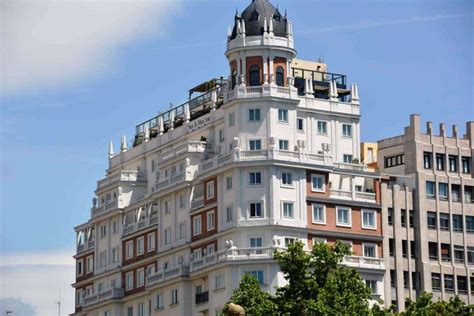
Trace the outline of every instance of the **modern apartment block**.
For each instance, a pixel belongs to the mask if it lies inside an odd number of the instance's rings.
[[[76,275],[76,315],[215,315],[229,299],[244,273],[250,273],[256,277],[264,290],[271,292],[286,282],[272,256],[275,249],[283,249],[296,240],[302,240],[309,250],[316,241],[332,244],[339,239],[351,245],[354,254],[345,258],[345,264],[358,269],[376,298],[384,298],[385,263],[383,257],[380,176],[360,163],[360,108],[357,85],[349,86],[345,75],[328,72],[326,63],[296,60],[292,23],[266,0],[254,0],[243,12],[235,16],[234,27],[228,32],[226,56],[229,66],[228,78],[210,79],[190,90],[195,97],[138,125],[132,147],[128,146],[124,135],[118,154],[110,144],[109,163],[105,178],[98,180],[89,220],[75,228],[77,234]]]
[[[413,299],[424,291],[433,292],[435,298],[447,300],[456,294],[470,305],[474,303],[474,190],[473,167],[474,141],[474,122],[467,122],[465,136],[458,135],[458,126],[453,126],[451,136],[447,135],[444,124],[440,124],[439,133],[434,134],[431,121],[427,123],[426,131],[422,133],[419,115],[412,115],[403,135],[378,141],[378,166],[384,180],[381,186],[384,240],[384,256],[387,269],[385,277],[385,294],[386,302],[396,304],[401,311],[405,308],[405,298],[409,297]]]

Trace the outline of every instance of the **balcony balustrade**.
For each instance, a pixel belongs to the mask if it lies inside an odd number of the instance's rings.
[[[198,209],[204,206],[204,198],[205,197],[201,196],[192,201],[191,206],[191,211],[197,210]]]
[[[107,177],[98,181],[97,184],[97,189],[101,189],[106,187],[117,182],[137,182],[146,181],[144,174],[138,171],[134,170],[123,170],[115,174]]]
[[[95,241],[93,240],[89,240],[91,241],[86,241],[83,243],[77,246],[77,254],[85,252],[89,250],[93,250],[95,246]]]
[[[376,202],[376,198],[375,194],[376,193],[345,190],[335,189],[330,189],[330,197],[332,198],[349,200],[353,200],[367,202],[375,203]]]
[[[207,291],[199,293],[197,293],[195,295],[195,304],[198,305],[207,303],[209,300],[209,292]]]
[[[284,87],[273,85],[264,85],[262,86],[248,86],[250,87],[242,86],[237,86],[232,90],[228,91],[226,95],[227,97],[227,101],[244,98],[255,98],[267,96],[271,96],[283,98],[298,98],[298,90],[294,87]]]
[[[123,231],[123,235],[126,236],[138,231],[154,225],[158,225],[158,219],[157,215],[152,217],[147,217],[143,220],[134,223],[130,223],[124,226]]]
[[[178,266],[154,272],[147,277],[147,286],[152,286],[169,280],[177,277],[181,277],[188,276],[189,274],[189,266],[185,265],[178,265]]]
[[[119,299],[123,298],[124,294],[124,289],[122,288],[112,288],[87,296],[84,297],[81,304],[79,304],[83,307],[87,307],[107,300],[114,299]]]

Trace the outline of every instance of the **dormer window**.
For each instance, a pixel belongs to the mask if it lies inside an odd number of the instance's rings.
[[[258,12],[254,10],[251,14],[250,19],[249,17],[249,21],[258,21],[259,19],[259,14]]]
[[[278,21],[276,22],[281,22],[281,16],[279,12],[277,10],[273,16],[273,20]]]

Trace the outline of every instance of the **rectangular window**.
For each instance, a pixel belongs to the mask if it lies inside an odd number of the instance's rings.
[[[320,204],[313,204],[312,207],[313,212],[312,215],[313,215],[312,222],[316,224],[326,224],[326,217],[325,210],[325,206]]]
[[[228,176],[230,177],[226,177],[226,190],[231,190],[233,186],[233,180],[232,176]]]
[[[262,146],[261,148],[261,140],[259,139],[257,140],[249,140],[249,150],[261,150]]]
[[[250,247],[253,248],[261,248],[262,246],[262,238],[250,238]]]
[[[145,282],[145,272],[144,268],[141,268],[137,270],[137,287],[139,287],[144,286]]]
[[[292,173],[286,172],[282,172],[282,176],[281,179],[282,185],[288,186],[292,186]]]
[[[219,130],[219,142],[223,142],[225,139],[224,134],[224,130],[220,129],[222,130]]]
[[[207,212],[207,231],[213,230],[215,227],[215,212],[213,211],[209,211],[211,212]]]
[[[209,181],[207,182],[206,183],[206,199],[208,200],[214,198],[215,195],[214,188],[215,190],[214,181]]]
[[[432,212],[428,211],[427,214],[427,224],[429,229],[436,229],[437,227],[437,217],[435,212]]]
[[[128,259],[133,258],[134,254],[134,249],[133,240],[131,240],[126,242],[126,259]]]
[[[394,256],[394,240],[393,238],[389,238],[389,254],[390,256]]]
[[[441,213],[439,214],[440,220],[440,229],[443,230],[449,230],[449,214],[445,213]]]
[[[155,309],[163,309],[164,307],[164,298],[162,293],[156,295],[155,305]]]
[[[400,210],[401,220],[401,225],[402,227],[406,227],[406,209],[402,209]]]
[[[224,276],[221,274],[217,274],[219,275],[215,275],[214,280],[214,290],[217,290],[225,288],[224,280]]]
[[[375,280],[365,280],[366,286],[371,290],[371,294],[375,294],[376,295],[378,293],[377,288],[377,281]]]
[[[166,229],[165,228],[164,235],[164,243],[166,244],[170,244],[171,242],[171,227],[170,227]]]
[[[262,183],[262,181],[261,172],[250,172],[249,175],[249,185],[261,185]]]
[[[173,305],[178,304],[178,289],[173,289],[171,292],[171,304]]]
[[[343,137],[351,137],[352,135],[352,125],[348,124],[343,124],[342,127],[342,131]]]
[[[133,271],[126,273],[126,289],[128,290],[133,289]]]
[[[278,121],[281,122],[288,123],[288,110],[286,109],[279,109],[278,112]]]
[[[390,270],[390,277],[391,287],[396,287],[396,271],[394,270]]]
[[[155,239],[156,241],[155,233],[151,233],[147,235],[147,244],[148,252],[155,250]]]
[[[257,203],[250,203],[250,217],[262,217],[262,206],[260,202],[255,202]]]
[[[467,250],[467,255],[466,253],[467,260],[469,265],[473,265],[474,263],[474,247],[469,247],[468,245]]]
[[[436,159],[436,169],[439,170],[443,170],[446,168],[444,167],[445,161],[445,155],[443,154],[437,154],[435,155]]]
[[[254,271],[250,271],[246,272],[248,273],[255,277],[258,282],[260,285],[264,284],[264,277],[263,270],[258,270]]]
[[[464,199],[466,203],[474,203],[474,187],[472,186],[466,186],[468,185],[464,186]]]
[[[117,263],[119,260],[119,248],[117,247],[112,249],[112,255],[111,253],[112,259],[112,263]]]
[[[435,182],[430,181],[426,181],[426,194],[427,198],[432,199],[434,199],[436,195],[435,190]]]
[[[230,205],[226,207],[226,223],[228,223],[232,222],[233,218],[233,210],[232,205]]]
[[[344,154],[343,157],[343,161],[344,163],[348,163],[349,164],[353,162],[353,155],[349,154]]]
[[[280,139],[279,142],[279,149],[282,150],[289,150],[289,142],[288,140],[284,140]]]
[[[297,123],[296,121],[297,129],[299,132],[303,132],[304,130],[304,119],[300,118],[297,118]]]
[[[454,258],[456,263],[464,263],[464,246],[454,245]]]
[[[317,130],[318,134],[327,134],[327,122],[325,121],[317,121]]]
[[[137,239],[137,255],[141,255],[144,254],[144,237],[141,237]]]
[[[76,272],[77,276],[79,276],[83,274],[83,263],[82,258],[81,260],[77,260],[76,265]]]
[[[449,171],[452,172],[457,172],[458,158],[458,156],[450,155],[448,156],[449,166]]]
[[[235,124],[235,116],[234,112],[230,112],[232,113],[229,113],[228,118],[228,123],[229,127],[234,126]]]
[[[363,256],[366,257],[374,258],[377,257],[377,251],[376,247],[378,247],[374,244],[369,244],[363,243]]]
[[[451,255],[450,248],[450,244],[446,244],[442,243],[441,246],[441,260],[447,262],[451,261]]]
[[[471,173],[470,172],[471,166],[471,157],[462,157],[461,159],[462,169],[462,173],[467,174]],[[473,287],[474,289],[474,286]]]
[[[116,221],[113,221],[112,226],[112,233],[114,234],[118,233],[118,229],[119,225],[118,220],[114,220]]]
[[[446,183],[438,183],[439,195],[439,199],[442,200],[447,200],[448,198],[448,184]]]
[[[402,256],[406,258],[407,256],[408,258],[408,244],[407,240],[402,240]]]
[[[467,294],[468,287],[467,282],[467,278],[466,276],[462,276],[458,275],[457,278],[457,283],[458,293],[463,294]]]
[[[452,184],[451,187],[451,198],[453,202],[461,202],[461,187],[460,185]]]
[[[428,244],[429,256],[430,260],[438,260],[438,244],[434,242],[429,242]]]
[[[181,222],[178,227],[178,239],[181,240],[185,239],[186,237],[186,224],[185,222]]]
[[[101,252],[99,256],[99,266],[101,267],[105,267],[106,265],[106,252],[105,250]]]
[[[404,288],[407,289],[409,288],[409,275],[408,271],[403,271],[403,278]]]
[[[431,169],[432,167],[432,153],[430,152],[424,152],[423,156],[424,160],[424,168],[427,169]]]
[[[362,210],[362,228],[369,229],[376,229],[376,212],[372,210]]]
[[[387,168],[398,166],[404,164],[404,154],[398,154],[398,155],[387,157],[384,158],[384,167]]]
[[[252,122],[259,121],[260,121],[260,109],[249,109],[248,112],[248,120]]]
[[[293,203],[289,202],[283,202],[282,206],[283,208],[283,217],[286,218],[293,218],[294,216],[293,207]]]
[[[101,225],[100,228],[100,238],[105,238],[106,236],[106,227],[107,229],[106,225]]]
[[[134,316],[133,313],[133,306],[129,306],[128,308],[127,306],[127,316]]]
[[[315,192],[325,192],[325,176],[323,175],[315,175],[313,174],[311,178],[312,178],[312,191]]]
[[[466,227],[466,232],[469,233],[474,233],[474,216],[470,216],[466,215],[465,217]]]
[[[413,229],[414,225],[414,210],[409,210],[409,227],[412,227]]]
[[[388,223],[389,225],[393,225],[393,208],[388,208]]]
[[[337,226],[343,226],[350,227],[351,225],[351,209],[349,208],[336,206],[337,214]]]
[[[448,274],[444,274],[444,287],[445,291],[450,292],[454,292],[454,279],[453,275]]]
[[[201,215],[200,215],[193,217],[193,235],[196,235],[201,234]]]
[[[458,232],[462,232],[463,230],[463,226],[462,215],[454,215],[453,213],[452,217],[452,221],[453,231]]]
[[[415,241],[411,240],[413,241],[410,241],[410,257],[412,258],[416,258],[416,246]]]
[[[438,273],[431,273],[432,291],[441,291],[441,275]]]
[[[412,289],[416,290],[418,288],[417,283],[418,285],[418,281],[419,273],[415,272],[412,272],[411,274],[412,280],[411,278],[412,282]]]

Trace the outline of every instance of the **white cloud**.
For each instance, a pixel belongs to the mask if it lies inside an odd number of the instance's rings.
[[[73,84],[81,80],[102,74],[111,69],[117,56],[117,49],[130,41],[150,36],[159,36],[164,34],[172,17],[180,7],[181,0],[102,0],[98,1],[50,0],[2,0],[0,4],[0,18],[1,28],[0,32],[1,86],[3,93],[9,95],[55,88],[68,84]]]
[[[61,315],[67,315],[74,311],[74,291],[71,286],[74,281],[75,268],[72,257],[72,251],[47,251],[43,252],[39,252],[7,254],[3,253],[0,256],[3,260],[0,264],[0,300],[4,301],[9,298],[19,298],[26,304],[33,306],[37,315],[57,315],[57,303],[61,292]]]

